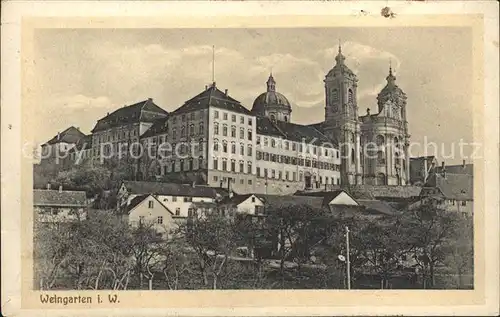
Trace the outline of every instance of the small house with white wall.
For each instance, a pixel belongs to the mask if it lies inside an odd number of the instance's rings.
[[[215,203],[224,197],[224,189],[201,186],[180,184],[159,182],[135,181],[123,181],[118,191],[117,197],[118,203],[117,210],[122,210],[128,208],[134,198],[141,195],[151,194],[167,208],[173,213],[174,217],[181,218],[186,218],[200,207],[199,206],[205,203]]]
[[[150,194],[145,194],[141,195],[138,195],[133,198],[125,209],[120,213],[120,217],[127,222],[133,227],[137,227],[140,225],[153,228],[156,232],[163,234],[167,234],[176,227],[172,211],[163,204],[161,202],[158,198]]]
[[[76,191],[64,190],[61,185],[58,190],[53,190],[49,187],[46,189],[33,189],[34,220],[41,223],[56,223],[78,221],[86,219],[87,215],[87,200],[85,191]]]

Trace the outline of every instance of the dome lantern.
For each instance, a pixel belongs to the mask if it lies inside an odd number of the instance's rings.
[[[286,97],[282,94],[276,91],[276,81],[271,73],[266,83],[267,87],[266,91],[258,96],[255,100],[251,111],[256,115],[260,116],[267,117],[274,121],[283,121],[288,122],[290,121],[291,109],[290,103]]]

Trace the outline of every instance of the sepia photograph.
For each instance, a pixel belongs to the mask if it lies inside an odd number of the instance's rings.
[[[499,114],[486,106],[483,40],[483,19],[480,15],[416,18],[403,21],[398,7],[377,6],[372,10],[332,22],[332,16],[301,17],[267,16],[260,7],[260,16],[239,18],[170,16],[141,19],[30,18],[23,21],[21,41],[21,99],[16,121],[2,121],[2,143],[14,130],[22,153],[16,166],[19,230],[23,306],[34,308],[106,308],[217,307],[332,306],[337,295],[345,294],[347,307],[370,297],[372,305],[404,305],[415,299],[422,305],[437,305],[479,305],[485,303],[486,275],[486,256],[495,256],[483,241],[496,238],[485,227],[498,226],[498,208],[485,202],[498,196],[497,181],[484,181],[498,156],[487,145],[486,120]],[[15,169],[2,164],[2,192]],[[2,118],[7,107],[2,99]]]
[[[472,30],[457,27],[438,29],[406,28],[190,29],[148,30],[92,29],[35,30],[35,73],[40,103],[35,112],[40,149],[40,161],[34,164],[34,286],[40,289],[175,289],[473,289],[473,181],[476,150],[472,135]],[[449,121],[454,121],[457,129],[449,129]]]

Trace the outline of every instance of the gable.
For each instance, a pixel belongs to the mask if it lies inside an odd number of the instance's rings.
[[[359,204],[349,195],[345,192],[341,192],[328,203],[328,205],[345,205],[358,206]]]

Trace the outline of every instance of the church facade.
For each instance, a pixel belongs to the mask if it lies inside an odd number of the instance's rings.
[[[175,110],[168,113],[153,103],[151,99],[127,107],[123,107],[99,120],[92,132],[92,162],[102,162],[102,158],[115,159],[113,152],[126,157],[136,154],[137,150],[130,150],[138,141],[142,149],[140,157],[126,160],[135,169],[135,179],[188,183],[208,186],[229,188],[239,193],[287,194],[309,189],[327,190],[342,185],[407,185],[409,180],[408,148],[409,142],[408,125],[406,119],[406,95],[395,83],[396,79],[390,68],[386,85],[377,97],[377,112],[360,116],[358,112],[357,93],[358,78],[349,68],[340,47],[334,67],[325,75],[325,120],[320,123],[306,125],[293,123],[291,105],[288,99],[277,90],[277,83],[272,74],[268,78],[265,91],[256,98],[250,110],[228,94],[228,90],[221,91],[214,82]],[[78,157],[77,153],[71,153],[70,159]],[[116,146],[126,148],[117,151]],[[111,142],[110,148],[105,147]]]

